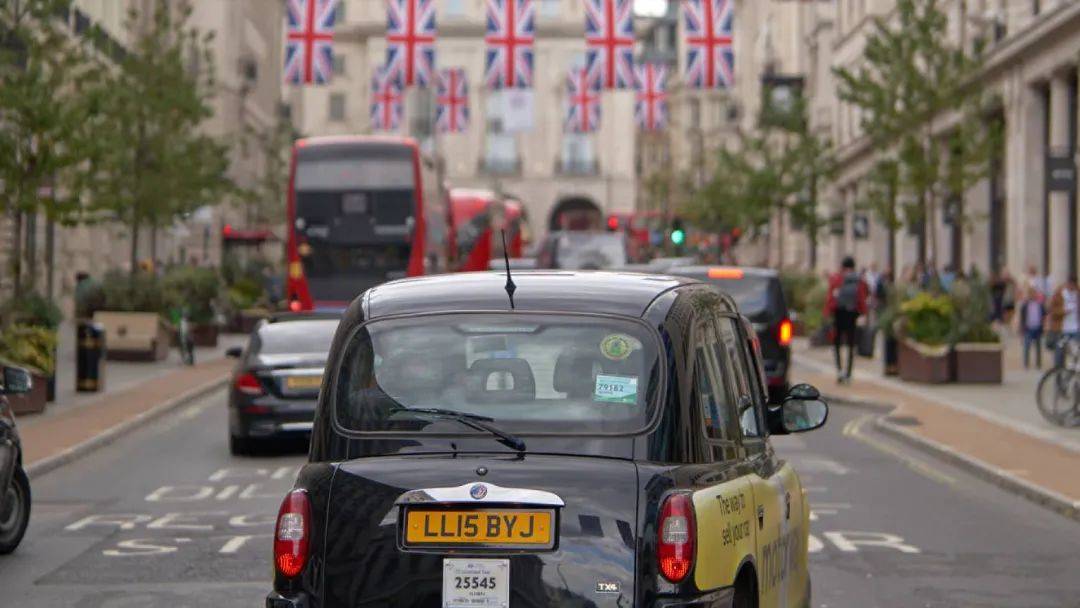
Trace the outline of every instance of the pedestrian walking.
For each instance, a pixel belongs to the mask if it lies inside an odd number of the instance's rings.
[[[1025,369],[1029,369],[1030,353],[1034,348],[1035,369],[1041,369],[1042,355],[1042,349],[1041,342],[1044,330],[1044,325],[1046,313],[1045,300],[1040,292],[1033,288],[1028,288],[1023,299],[1020,303],[1018,316],[1020,333],[1022,337],[1023,353],[1023,364]]]
[[[867,312],[867,288],[856,268],[854,259],[849,256],[844,258],[841,269],[830,278],[825,310],[825,315],[833,320],[834,333],[833,340],[838,383],[850,383],[856,340],[856,329],[858,318]],[[848,346],[846,369],[842,362],[842,345]]]
[[[1056,368],[1064,365],[1064,350],[1067,343],[1080,335],[1080,293],[1077,286],[1077,279],[1075,275],[1070,275],[1064,284],[1059,287],[1049,301],[1048,310],[1048,327],[1050,336],[1055,344],[1055,356],[1054,361]]]

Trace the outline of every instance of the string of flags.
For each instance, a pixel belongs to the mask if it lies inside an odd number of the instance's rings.
[[[589,133],[599,128],[600,90],[635,90],[635,122],[644,131],[660,131],[668,125],[667,94],[668,69],[661,64],[634,64],[633,0],[585,0],[585,66],[572,68],[566,79],[566,111],[564,125],[568,132]],[[396,131],[402,120],[404,90],[410,86],[436,88],[436,129],[441,133],[461,133],[469,127],[468,84],[464,67],[437,69],[436,44],[438,35],[435,0],[387,0],[386,62],[372,77],[371,126],[380,131]],[[535,69],[536,10],[533,0],[484,0],[486,22],[483,84],[489,90],[532,89]],[[734,84],[734,0],[680,0],[686,52],[683,83],[691,89],[731,88]],[[329,83],[333,69],[333,32],[339,0],[286,0],[287,12],[284,76],[286,83],[298,85]]]

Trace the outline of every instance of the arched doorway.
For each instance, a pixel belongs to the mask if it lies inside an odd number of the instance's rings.
[[[597,204],[587,197],[569,197],[559,201],[552,210],[549,220],[549,230],[553,231],[562,230],[597,230],[602,228],[603,222],[602,212]]]

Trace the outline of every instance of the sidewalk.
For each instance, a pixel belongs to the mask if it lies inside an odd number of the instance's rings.
[[[41,414],[22,416],[17,420],[24,451],[24,463],[31,476],[40,475],[116,438],[127,430],[224,385],[234,362],[223,355],[227,347],[243,345],[248,337],[239,335],[222,335],[217,348],[199,348],[196,352],[197,365],[188,367],[181,364],[178,352],[174,349],[166,360],[157,362],[127,362],[107,361],[104,368],[105,390],[95,393],[79,393],[75,391],[74,354],[74,328],[68,323],[61,327],[58,350],[57,397]]]
[[[795,380],[809,382],[819,387],[826,396],[837,401],[883,404],[896,408],[876,422],[880,430],[946,458],[1000,485],[1075,518],[1080,516],[1080,429],[1064,429],[1043,421],[1034,401],[1034,391],[1040,372],[1022,370],[1014,344],[1006,344],[1006,368],[1003,385],[918,385],[883,376],[880,359],[856,359],[853,383],[845,386],[837,385],[832,348],[811,349],[804,339],[794,344]]]

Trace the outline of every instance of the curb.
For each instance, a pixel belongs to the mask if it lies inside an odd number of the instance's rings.
[[[111,444],[128,433],[154,421],[175,410],[189,404],[222,388],[228,384],[227,376],[207,382],[142,412],[134,417],[120,422],[101,433],[52,456],[47,457],[24,467],[28,476],[33,479],[52,471],[104,446]]]
[[[989,482],[1007,491],[1073,520],[1080,521],[1080,502],[1025,480],[958,451],[948,446],[892,423],[883,416],[875,419],[874,426],[884,434],[945,461],[979,478]]]

